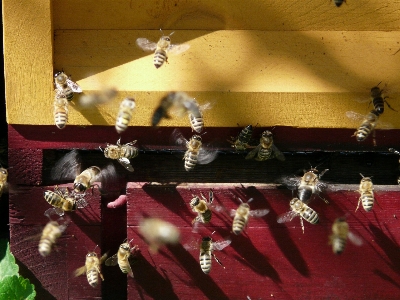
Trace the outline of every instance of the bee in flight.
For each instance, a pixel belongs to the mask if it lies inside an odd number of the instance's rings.
[[[201,243],[200,248],[200,252],[199,256],[200,266],[202,270],[205,274],[209,274],[211,270],[212,262],[212,256],[222,267],[222,265],[221,261],[217,258],[213,252],[215,250],[222,250],[226,247],[230,245],[231,241],[232,240],[224,240],[216,242],[212,242],[212,238],[208,236],[207,237],[203,237]]]
[[[109,258],[105,261],[105,265],[108,266],[114,266],[118,264],[121,270],[124,274],[127,274],[133,278],[134,276],[131,267],[131,263],[137,252],[140,251],[138,246],[136,245],[135,244],[132,248],[130,245],[131,241],[127,242],[127,238],[120,246],[118,252],[114,255]]]
[[[380,115],[384,112],[384,104],[386,103],[391,110],[395,111],[385,99],[389,97],[385,96],[387,97],[383,97],[383,89],[381,89],[378,87],[381,82],[378,85],[372,88],[371,89],[370,94],[371,98],[371,102],[373,103],[375,111]]]
[[[50,217],[50,215],[46,215],[49,217],[50,221],[47,223],[42,232],[39,243],[38,248],[40,255],[44,257],[48,256],[50,254],[53,247],[56,243],[57,240],[67,228],[69,221],[68,222],[63,219],[64,218],[59,218],[58,221],[52,221]],[[63,221],[63,223],[60,222]]]
[[[359,188],[358,193],[359,191],[360,195],[357,207],[355,211],[357,211],[360,205],[361,202],[364,209],[364,210],[368,212],[372,210],[375,200],[373,189],[374,191],[374,189],[371,177],[365,177],[360,173],[362,177]]]
[[[112,101],[116,96],[117,96],[118,92],[115,88],[106,88],[104,89],[99,91],[86,94],[82,95],[79,100],[79,104],[83,107],[86,108],[101,104],[105,104]]]
[[[8,177],[8,173],[7,169],[4,168],[0,166],[0,198],[3,192],[8,192],[8,183],[7,181]]]
[[[198,213],[197,217],[193,219],[192,224],[196,223],[194,222],[209,223],[210,221],[212,216],[212,212],[210,208],[210,206],[214,199],[213,192],[210,188],[209,195],[208,201],[207,198],[202,194],[204,193],[200,193],[201,197],[194,195],[189,204],[193,212]]]
[[[152,118],[152,126],[156,126],[160,122],[163,117],[167,119],[171,118],[169,114],[170,111],[178,117],[183,117],[187,113],[189,113],[189,118],[193,118],[193,120],[197,120],[195,125],[198,126],[197,122],[200,118],[202,121],[202,116],[201,109],[197,103],[194,98],[192,98],[184,92],[171,92],[164,96],[161,100],[159,105],[154,112]]]
[[[55,125],[60,129],[64,129],[68,120],[68,103],[67,99],[64,94],[57,93],[55,97],[54,104],[53,103],[54,109],[53,113]]]
[[[382,129],[392,129],[393,127],[391,124],[379,121],[379,113],[375,110],[371,110],[367,115],[363,115],[352,111],[347,111],[346,116],[350,119],[356,121],[362,121],[361,125],[358,128],[352,136],[355,136],[357,141],[360,142],[364,141],[373,132],[373,139],[374,145],[376,145],[375,136],[375,128],[378,124]]]
[[[135,100],[134,98],[126,98],[121,102],[115,125],[116,130],[119,134],[125,131],[128,127],[128,125],[132,117],[133,111],[136,105]]]
[[[190,45],[186,44],[174,44],[176,45],[171,44],[171,40],[170,36],[175,32],[173,32],[168,35],[164,35],[161,29],[160,30],[162,35],[157,43],[151,41],[145,38],[138,38],[136,41],[137,46],[143,50],[151,52],[155,51],[154,57],[153,59],[154,65],[158,70],[166,61],[168,64],[168,53],[175,54],[179,54],[184,52],[190,48]]]
[[[307,203],[311,200],[311,196],[314,194],[318,195],[322,200],[328,203],[328,201],[319,195],[322,192],[328,188],[327,184],[321,181],[321,177],[330,169],[326,169],[319,174],[319,171],[315,168],[311,167],[308,171],[304,169],[304,174],[302,177],[294,176],[287,176],[282,179],[284,185],[285,185],[291,190],[297,189],[297,195],[301,202]]]
[[[196,116],[197,114],[197,110],[193,109],[189,110],[189,119],[192,130],[198,133],[202,133],[200,132],[202,131],[204,126],[203,111],[210,108],[211,106],[210,102],[200,106],[197,103],[195,99],[193,99],[194,103],[198,106],[198,110],[200,114],[200,116]],[[194,111],[194,113],[190,112],[193,111]]]
[[[51,178],[56,181],[67,180],[74,180],[74,191],[77,193],[84,193],[89,188],[93,187],[95,181],[99,181],[104,174],[98,166],[92,166],[82,171],[82,160],[79,154],[78,150],[74,149],[65,155],[57,161],[51,170]]]
[[[104,149],[100,148],[101,151],[103,151],[106,158],[115,159],[126,169],[131,172],[135,171],[134,170],[134,169],[130,163],[130,159],[132,159],[139,155],[139,149],[134,146],[136,142],[136,140],[123,145],[121,145],[120,140],[119,138],[116,144],[117,145],[108,144],[107,142],[107,147],[103,150]]]
[[[69,102],[73,99],[74,95],[74,93],[82,93],[82,90],[80,86],[76,83],[71,80],[69,76],[68,76],[62,71],[57,73],[54,76],[54,81],[56,89],[56,95],[57,93],[60,97],[64,96]]]
[[[139,231],[149,245],[149,250],[153,253],[157,253],[158,249],[162,246],[166,244],[177,244],[180,239],[180,230],[174,225],[161,219],[157,218],[144,218],[139,225]]]
[[[48,190],[44,192],[44,197],[47,202],[54,207],[45,211],[45,215],[59,214],[59,216],[63,216],[65,211],[74,211],[78,208],[83,208],[87,206],[87,202],[84,198],[84,194],[75,194],[74,192],[70,193],[66,187],[64,192],[56,186],[53,191]]]
[[[334,254],[341,254],[344,250],[348,239],[354,244],[358,246],[362,246],[363,242],[361,238],[353,233],[349,229],[349,225],[346,221],[346,219],[342,217],[343,218],[337,218],[334,222],[332,226],[332,234],[329,238],[330,243],[332,246],[332,250]]]
[[[298,216],[300,217],[300,221],[303,233],[304,235],[304,228],[303,219],[312,224],[317,224],[319,221],[319,217],[316,211],[315,211],[306,204],[297,198],[293,198],[290,202],[290,206],[291,210],[279,216],[278,215],[277,222],[279,223],[283,223],[291,221],[294,217]]]
[[[76,277],[86,273],[87,278],[88,282],[93,288],[97,286],[98,284],[98,277],[99,275],[104,282],[104,278],[101,272],[101,264],[105,261],[107,257],[107,253],[104,254],[99,260],[95,251],[97,247],[97,245],[94,250],[86,255],[86,258],[85,265],[75,270],[74,274],[75,276]]]
[[[231,210],[231,217],[233,217],[233,219],[232,230],[234,234],[239,235],[246,227],[248,223],[250,217],[262,217],[269,213],[269,209],[264,209],[250,210],[250,207],[248,203],[253,202],[253,198],[249,199],[245,204],[240,198],[237,199],[239,199],[241,203],[237,209],[238,210]]]
[[[251,124],[243,128],[239,134],[236,139],[232,136],[230,140],[226,140],[233,145],[230,145],[235,148],[236,151],[243,151],[249,148],[249,143],[251,139],[253,131],[253,128]]]
[[[197,164],[207,164],[213,161],[217,157],[218,153],[216,150],[207,150],[202,147],[202,138],[198,135],[193,135],[189,141],[184,138],[181,132],[177,129],[175,129],[172,134],[172,136],[176,144],[180,146],[186,146],[187,150],[184,155],[183,160],[185,161],[184,166],[186,171],[192,171]]]
[[[282,161],[286,160],[282,152],[274,145],[273,140],[273,136],[271,132],[267,130],[262,133],[260,140],[260,144],[247,154],[246,159],[250,159],[255,158],[255,160],[259,161],[263,161],[277,157],[276,158],[281,161]]]

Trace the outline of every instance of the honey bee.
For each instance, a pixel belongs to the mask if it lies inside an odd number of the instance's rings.
[[[115,126],[116,130],[119,134],[124,131],[128,128],[128,125],[132,117],[132,114],[136,104],[134,98],[125,98],[121,103],[117,117]]]
[[[83,171],[83,172],[76,177],[74,181],[74,191],[78,193],[79,192],[86,192],[87,189],[94,186],[93,184],[99,177],[101,173],[101,171],[99,167],[95,166],[91,166]]]
[[[236,151],[242,151],[246,150],[249,146],[248,143],[249,143],[252,136],[253,130],[253,129],[252,125],[249,125],[244,128],[241,131],[236,139],[233,137],[232,136],[230,140],[226,140],[233,145],[230,146],[234,147]]]
[[[190,206],[193,212],[197,213],[198,215],[197,217],[193,219],[192,224],[196,223],[194,222],[209,223],[210,221],[212,216],[212,212],[209,207],[212,203],[214,199],[213,194],[213,192],[210,188],[209,194],[209,198],[207,201],[207,198],[201,193],[200,192],[201,198],[195,195],[192,195],[193,197],[190,202]]]
[[[293,177],[289,176],[282,179],[283,183],[290,189],[293,190],[297,188],[297,196],[302,202],[307,203],[311,200],[311,195],[315,194],[328,204],[329,202],[318,194],[322,192],[328,187],[326,183],[323,182],[319,179],[330,169],[326,169],[319,174],[318,175],[319,171],[315,168],[311,167],[308,171],[304,170],[304,174],[302,177],[294,176]]]
[[[82,93],[82,90],[80,86],[76,83],[71,80],[63,71],[56,73],[54,76],[54,81],[56,88],[56,93],[60,95],[62,95],[69,101],[71,101],[74,97],[74,93]]]
[[[67,98],[63,95],[59,93],[57,93],[55,97],[54,104],[54,113],[53,111],[55,125],[60,129],[64,129],[68,120],[68,103]]]
[[[274,145],[272,133],[267,130],[262,133],[260,140],[260,144],[247,154],[246,159],[251,159],[255,157],[255,160],[259,161],[263,161],[274,158],[274,157],[281,161],[285,161],[285,157],[281,151]]]
[[[135,253],[139,251],[139,246],[135,245],[131,248],[130,245],[131,241],[127,242],[127,238],[120,246],[118,252],[106,260],[105,263],[106,266],[114,266],[118,264],[121,270],[124,274],[127,274],[133,278],[134,276],[131,267],[131,261],[133,256],[134,258],[135,254]]]
[[[200,266],[202,270],[205,274],[209,274],[211,270],[212,260],[211,262],[211,257],[214,257],[215,260],[222,266],[222,265],[221,261],[217,258],[213,252],[215,250],[221,250],[230,245],[231,241],[232,240],[225,240],[217,242],[212,242],[212,238],[208,236],[207,237],[203,237],[202,240],[200,247],[200,254],[199,256]]]
[[[400,155],[400,152],[396,150],[393,148],[389,148],[388,150],[393,153],[399,155]],[[398,183],[400,186],[400,176],[398,176]],[[399,160],[399,164],[400,164],[400,158]],[[400,170],[400,166],[399,165],[399,170]]]
[[[85,265],[75,270],[74,274],[75,276],[76,277],[86,273],[87,279],[89,284],[94,288],[98,285],[98,277],[99,275],[104,282],[104,278],[101,272],[101,264],[105,261],[107,257],[107,253],[104,254],[99,260],[95,251],[97,247],[97,245],[93,251],[94,252],[89,252],[86,256],[86,258]]]
[[[294,217],[298,216],[300,217],[300,221],[303,233],[304,235],[304,228],[303,219],[312,224],[317,224],[319,221],[319,217],[316,211],[315,211],[306,204],[299,199],[298,198],[294,198],[290,201],[290,205],[291,211],[285,213],[279,216],[278,217],[277,222],[279,223],[283,223],[291,221]]]
[[[74,192],[70,193],[66,187],[64,192],[56,186],[53,191],[48,190],[44,192],[44,198],[49,204],[54,207],[46,210],[45,215],[50,215],[55,213],[59,215],[59,216],[63,216],[65,211],[74,211],[78,208],[83,208],[87,206],[87,202],[84,198],[84,194],[75,194]]]
[[[361,202],[364,209],[364,210],[368,212],[372,210],[375,201],[374,194],[373,190],[374,190],[373,184],[371,178],[372,177],[365,177],[360,173],[362,177],[359,188],[358,193],[359,191],[360,195],[357,207],[355,211],[357,211],[359,207],[359,206]]]
[[[173,114],[179,117],[183,117],[187,113],[189,113],[189,119],[191,115],[193,119],[202,119],[202,114],[199,106],[196,101],[184,92],[170,92],[165,96],[161,99],[160,104],[156,109],[153,114],[152,119],[152,126],[156,126],[160,122],[162,118],[170,119],[169,112],[171,110]]]
[[[232,230],[234,234],[239,235],[246,227],[248,223],[250,215],[252,217],[262,217],[269,213],[269,209],[264,209],[250,210],[250,207],[248,203],[253,202],[253,198],[249,199],[246,204],[239,198],[237,199],[239,199],[241,203],[237,209],[238,210],[231,210],[231,217],[235,217],[233,219]]]
[[[110,102],[111,101],[115,98],[118,92],[115,88],[106,88],[100,91],[82,95],[79,100],[79,104],[83,107],[89,107]]]
[[[63,224],[60,224],[59,220],[63,220],[64,219],[60,217],[58,221],[53,221],[51,220],[49,214],[48,216],[50,220],[46,225],[42,232],[38,247],[39,253],[44,257],[48,256],[51,252],[53,245],[55,245],[57,240],[67,228],[68,222],[64,222]]]
[[[384,112],[384,103],[386,103],[391,110],[395,111],[385,99],[389,97],[384,97],[382,96],[383,92],[383,89],[381,89],[378,87],[380,83],[378,85],[372,88],[371,89],[370,96],[371,94],[371,102],[373,103],[375,111],[380,115]]]
[[[101,148],[99,149],[103,151],[106,158],[115,159],[126,169],[131,172],[135,171],[134,170],[134,169],[130,163],[130,159],[132,159],[139,155],[139,149],[134,146],[136,142],[136,140],[123,145],[121,145],[120,140],[119,138],[116,144],[117,145],[108,144],[107,142],[107,146],[104,150],[104,152]]]
[[[337,218],[334,222],[332,226],[332,234],[329,238],[332,249],[334,254],[341,254],[344,250],[348,239],[354,244],[360,247],[363,243],[362,239],[350,231],[349,230],[349,226],[345,218]]]
[[[139,227],[139,231],[149,245],[149,250],[153,253],[157,253],[158,249],[162,246],[166,244],[177,244],[180,239],[180,232],[178,228],[174,225],[161,219],[157,218],[145,218],[140,222]]]
[[[151,41],[145,38],[138,38],[136,41],[137,46],[143,50],[151,52],[155,51],[154,57],[153,59],[154,65],[157,69],[161,67],[165,61],[168,63],[168,58],[167,53],[178,54],[182,53],[189,49],[191,45],[185,44],[174,44],[176,45],[171,44],[170,36],[175,32],[173,32],[168,35],[164,35],[161,29],[160,30],[162,35],[157,43]]]
[[[197,164],[207,164],[213,161],[217,157],[218,153],[217,151],[206,150],[202,146],[202,138],[198,135],[193,135],[189,142],[183,136],[178,129],[175,129],[172,134],[174,140],[176,144],[181,146],[185,145],[187,149],[184,155],[183,160],[185,161],[184,166],[186,171],[192,171]]]
[[[210,103],[207,103],[201,106],[200,107],[194,99],[193,100],[198,106],[198,111],[200,112],[200,116],[196,116],[196,114],[192,113],[189,110],[189,120],[191,125],[192,131],[199,133],[203,130],[204,124],[203,113],[202,113],[205,109],[209,109],[211,107]]]
[[[3,192],[8,192],[8,182],[7,184],[8,173],[7,169],[0,167],[0,198]]]

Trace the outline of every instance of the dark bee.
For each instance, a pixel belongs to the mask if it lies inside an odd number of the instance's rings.
[[[373,103],[375,111],[380,115],[384,112],[384,104],[386,103],[390,109],[394,110],[385,99],[389,97],[384,97],[382,96],[383,92],[383,89],[381,89],[378,87],[380,83],[378,85],[372,88],[371,89],[370,95],[372,100],[370,101]]]
[[[264,161],[269,159],[276,158],[281,161],[285,161],[285,157],[283,153],[274,145],[273,140],[273,136],[271,132],[267,130],[262,133],[260,140],[260,144],[255,148],[247,154],[246,159],[250,159],[254,158],[259,161]]]
[[[227,141],[233,145],[230,145],[236,149],[234,150],[241,151],[246,150],[248,147],[248,143],[249,143],[252,136],[253,130],[253,129],[252,125],[249,125],[244,128],[241,131],[236,139],[233,137],[232,136],[230,140]]]

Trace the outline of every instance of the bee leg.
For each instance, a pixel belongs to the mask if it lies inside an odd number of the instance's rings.
[[[214,253],[212,253],[212,255],[217,262],[218,263],[225,269],[225,265],[224,267],[220,260],[216,257]]]
[[[398,111],[392,108],[389,103],[385,100],[384,101],[388,106],[388,107],[394,111],[398,112]],[[385,98],[384,96],[384,99],[389,98],[387,95]]]
[[[361,197],[360,195],[357,207],[355,211],[355,213],[358,209],[360,205],[361,201]]]
[[[300,217],[300,221],[303,233],[304,235],[304,226],[303,219],[304,218]]]
[[[329,204],[329,201],[326,199],[322,197],[318,194],[316,195],[327,204]]]

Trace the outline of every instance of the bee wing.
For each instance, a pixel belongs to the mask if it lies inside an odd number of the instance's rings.
[[[394,127],[391,123],[379,121],[377,121],[377,125],[379,126],[379,129],[386,129],[384,130],[394,129]]]
[[[289,211],[285,213],[278,216],[277,218],[277,222],[280,223],[285,223],[290,221],[299,214],[293,211]]]
[[[197,163],[200,164],[207,164],[211,162],[217,158],[218,152],[217,150],[208,150],[201,148],[199,151],[198,159]]]
[[[251,159],[255,157],[260,150],[262,146],[261,145],[260,143],[259,145],[252,150],[246,155],[245,159]]]
[[[87,206],[88,204],[88,203],[83,197],[83,195],[79,195],[79,196],[76,200],[75,198],[76,203],[76,207],[79,208],[83,208]]]
[[[365,117],[366,116],[353,111],[348,111],[345,113],[348,118],[354,121],[363,121]]]
[[[182,104],[188,112],[189,111],[194,117],[198,118],[201,118],[202,116],[202,112],[201,114],[200,108],[198,104],[194,99],[189,99],[191,100],[186,100],[182,102]]]
[[[285,161],[285,157],[283,153],[273,144],[271,147],[272,150],[276,158],[281,161]]]
[[[168,53],[170,53],[176,55],[180,54],[186,51],[190,48],[190,45],[188,44],[173,44],[175,45],[170,45],[168,49]]]
[[[348,235],[349,240],[355,245],[357,246],[361,246],[363,243],[363,242],[362,238],[355,234],[351,232],[349,232]]]
[[[134,169],[130,163],[129,159],[122,157],[124,158],[119,158],[118,161],[122,166],[130,172],[134,172]]]
[[[67,180],[73,180],[81,171],[81,158],[77,150],[75,149],[67,153],[62,158],[57,161],[51,170],[51,178],[56,181]]]
[[[199,249],[199,244],[197,240],[191,240],[190,242],[183,245],[184,248],[188,251],[195,250]]]
[[[171,138],[175,144],[179,146],[187,148],[186,147],[186,143],[187,145],[188,141],[178,129],[174,129],[174,130],[171,135]]]
[[[297,189],[300,184],[301,180],[301,178],[300,177],[292,176],[285,176],[277,180],[280,182],[288,188],[288,189],[293,190]]]
[[[219,250],[219,251],[223,249],[231,244],[231,240],[225,240],[221,241],[215,242],[212,243],[213,247],[213,249]]]
[[[116,254],[112,256],[105,261],[105,265],[108,266],[114,266],[118,264],[118,253],[116,253]]]
[[[44,215],[50,218],[51,216],[52,215],[57,214],[59,216],[63,216],[65,211],[60,208],[56,207],[53,207],[48,209],[44,212]]]
[[[76,83],[70,79],[67,79],[66,81],[67,85],[71,88],[73,92],[78,93],[82,93],[82,90],[80,86]]]
[[[103,262],[105,262],[106,258],[107,260],[108,252],[104,253],[106,254],[103,254],[99,261],[100,266]]]
[[[74,271],[74,276],[76,277],[81,275],[85,273],[86,273],[86,266],[83,266],[79,268]]]
[[[145,51],[155,51],[157,47],[157,43],[151,41],[145,38],[138,38],[136,41],[136,45],[140,48]]]
[[[318,181],[315,186],[315,187],[318,192],[322,192],[328,188],[328,185],[326,183],[319,180]]]
[[[268,214],[270,210],[268,209],[258,209],[256,210],[252,210],[248,213],[253,217],[262,217]]]

